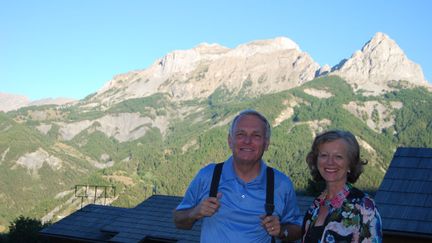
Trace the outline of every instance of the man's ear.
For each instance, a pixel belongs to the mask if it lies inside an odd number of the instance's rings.
[[[232,151],[232,149],[233,147],[231,135],[230,137],[229,133],[227,139],[229,147]]]
[[[267,151],[270,144],[270,140],[268,138],[265,143],[265,151]]]

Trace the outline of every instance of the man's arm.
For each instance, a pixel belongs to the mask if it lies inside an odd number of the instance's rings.
[[[192,213],[195,208],[190,208],[192,209],[182,210],[175,210],[174,213],[174,222],[177,228],[182,229],[188,230],[192,228],[194,224],[198,219],[192,216],[193,215]]]
[[[204,200],[199,204],[196,207],[184,210],[174,210],[174,222],[177,228],[182,229],[191,229],[196,221],[206,216],[211,216],[217,211],[220,206],[219,199],[222,195],[218,192],[218,198],[210,197]]]
[[[299,225],[291,224],[281,224],[281,229],[278,238],[279,238],[284,242],[289,242],[294,241],[300,239],[302,235],[302,231],[300,226]]]

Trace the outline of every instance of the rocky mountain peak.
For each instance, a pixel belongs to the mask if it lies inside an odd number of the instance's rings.
[[[216,43],[208,43],[204,42],[202,43],[201,43],[194,48],[193,49],[200,53],[202,55],[221,54],[228,52],[230,49],[230,48],[220,45]]]
[[[229,53],[230,56],[246,57],[255,55],[259,53],[263,54],[270,53],[278,51],[287,50],[293,49],[299,52],[301,51],[299,47],[295,42],[288,38],[284,37],[278,37],[274,39],[262,40],[258,40],[243,44],[240,45]]]
[[[374,37],[363,46],[361,50],[354,52],[352,56],[348,59],[343,60],[339,64],[332,68],[331,74],[339,75],[349,82],[356,90],[362,89],[370,94],[378,94],[390,90],[389,84],[394,81],[407,81],[411,85],[416,85],[429,86],[419,65],[409,60],[397,43],[384,33],[377,32]]]
[[[233,94],[240,93],[255,96],[266,93],[272,93],[296,87],[319,76],[330,75],[337,75],[343,78],[356,90],[361,90],[366,95],[377,95],[393,89],[397,83],[404,86],[430,86],[424,78],[421,67],[407,58],[405,54],[395,41],[385,34],[379,32],[360,49],[354,52],[351,57],[342,61],[337,65],[331,68],[327,65],[321,67],[291,39],[284,37],[265,40],[258,40],[243,44],[232,49],[216,44],[202,43],[192,49],[174,51],[159,59],[147,69],[132,72],[116,76],[112,81],[99,91],[92,101],[96,104],[111,104],[120,102],[126,99],[144,97],[157,93],[164,93],[176,100],[186,100],[209,97],[216,90],[222,88]]]
[[[218,58],[230,50],[231,49],[218,44],[201,43],[194,48],[187,50],[176,50],[167,54],[161,58],[156,60],[149,68],[143,70],[133,71],[123,74],[117,75],[110,81],[104,85],[101,89],[97,91],[98,96],[110,90],[125,88],[127,88],[131,91],[126,94],[121,94],[130,98],[145,96],[150,95],[155,91],[162,82],[177,74],[186,75],[194,70],[200,62],[210,62]],[[144,86],[149,89],[149,93],[140,89]],[[143,85],[141,81],[145,78],[147,85]],[[105,104],[109,97],[105,98],[104,102]]]
[[[219,88],[223,88],[234,94],[241,91],[251,95],[257,95],[265,93],[276,92],[298,86],[300,84],[313,79],[320,66],[306,53],[301,51],[296,43],[284,36],[269,40],[260,40],[240,45],[232,49],[227,48],[220,45],[203,43],[191,49],[173,51],[157,61],[147,69],[133,72],[117,76],[100,90],[92,101],[105,104],[113,104],[126,99],[144,97],[157,93],[165,93],[177,100],[187,100],[199,98],[206,98]]]
[[[432,90],[431,86],[425,79],[420,66],[408,59],[400,47],[386,34],[379,32],[360,49],[354,52],[350,58],[342,60],[339,64],[333,67],[326,65],[321,67],[291,39],[285,37],[263,40],[258,40],[239,45],[233,49],[214,43],[201,43],[192,49],[184,50],[175,50],[158,59],[146,69],[133,71],[117,75],[103,86],[93,97],[80,103],[84,106],[92,107],[102,105],[106,107],[128,99],[146,97],[158,93],[163,93],[176,100],[187,100],[199,98],[207,98],[217,90],[223,89],[232,94],[237,94],[257,96],[266,93],[272,93],[296,87],[319,76],[332,75],[337,75],[343,78],[356,90],[362,90],[364,94],[377,95],[395,88],[395,82],[405,86],[424,86]],[[65,103],[70,101],[54,100],[42,101],[31,103],[24,97],[9,97],[4,94],[0,94],[0,110],[7,111],[28,105],[53,104]]]

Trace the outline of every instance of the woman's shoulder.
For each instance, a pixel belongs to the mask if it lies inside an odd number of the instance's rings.
[[[348,197],[349,198],[357,199],[359,198],[363,198],[368,195],[367,194],[363,192],[363,191],[355,187],[352,187],[350,190]]]
[[[360,204],[366,207],[375,207],[375,203],[373,198],[367,193],[355,187],[353,187],[350,189],[350,193],[347,198],[348,199],[352,202],[358,204]]]

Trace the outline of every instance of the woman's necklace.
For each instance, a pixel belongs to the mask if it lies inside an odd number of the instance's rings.
[[[319,205],[321,206],[325,206],[334,208],[338,208],[342,206],[343,202],[348,195],[350,190],[351,186],[350,184],[345,184],[344,188],[340,191],[338,192],[336,196],[331,199],[327,199],[328,193],[329,192],[325,191],[323,192],[318,199],[319,201]]]

